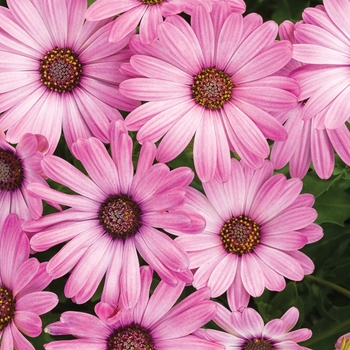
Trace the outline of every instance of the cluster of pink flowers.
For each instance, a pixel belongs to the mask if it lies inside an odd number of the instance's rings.
[[[350,24],[350,2],[346,0],[324,0],[324,5],[306,9],[300,23],[284,22],[280,27],[273,21],[264,22],[256,12],[245,16],[244,0],[98,0],[87,9],[86,0],[7,0],[8,8],[0,7],[0,350],[25,350],[34,348],[20,332],[34,338],[43,330],[39,316],[53,309],[58,302],[57,294],[43,290],[54,280],[68,274],[63,294],[79,305],[89,301],[100,285],[103,293],[95,308],[96,315],[66,310],[59,321],[45,326],[50,335],[72,335],[77,339],[53,341],[45,345],[46,350],[87,348],[95,350],[138,349],[158,350],[199,349],[307,349],[297,344],[311,337],[310,329],[292,330],[300,316],[297,308],[291,308],[279,319],[272,320],[265,325],[260,315],[249,306],[250,299],[261,296],[265,289],[278,292],[285,288],[286,280],[299,281],[314,271],[314,263],[300,249],[323,238],[322,228],[314,222],[317,217],[312,194],[302,193],[303,179],[312,164],[319,178],[328,179],[334,170],[334,152],[350,166],[350,135],[347,127],[350,105]],[[170,167],[169,163],[192,145],[195,174],[189,167]],[[61,137],[74,157],[83,165],[79,169],[55,153]],[[50,261],[41,263],[29,254],[44,252],[59,245]],[[192,286],[197,290],[174,306],[186,286]],[[289,163],[291,179],[274,172]],[[230,310],[211,300],[225,294]],[[203,191],[190,187],[196,173],[202,183]],[[43,215],[43,201],[54,207],[56,212]],[[223,331],[200,328],[211,320]],[[152,289],[153,270],[161,281]],[[59,185],[64,191],[49,187],[47,179]]]

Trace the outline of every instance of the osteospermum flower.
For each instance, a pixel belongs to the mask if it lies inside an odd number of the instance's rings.
[[[255,171],[233,158],[230,179],[224,184],[214,179],[203,185],[207,197],[194,189],[189,192],[184,209],[191,208],[206,219],[206,229],[201,233],[194,235],[173,232],[180,236],[174,240],[190,254],[190,269],[196,269],[193,284],[197,289],[209,285],[213,297],[218,297],[226,291],[230,308],[236,310],[248,304],[250,295],[258,298],[263,292],[265,287],[270,290],[281,291],[285,286],[285,278],[299,282],[305,275],[313,272],[314,264],[306,255],[298,250],[306,244],[319,240],[322,236],[322,227],[312,223],[318,215],[312,207],[315,198],[310,194],[300,194],[302,187],[302,181],[296,178],[287,180],[283,174],[273,175],[273,164],[267,160],[261,169]]]
[[[56,294],[48,291],[41,291],[52,281],[46,271],[46,263],[40,263],[36,258],[29,258],[30,251],[30,247],[28,239],[21,229],[21,223],[16,214],[9,214],[4,223],[0,237],[0,337],[1,349],[8,350],[12,349],[21,350],[34,350],[34,348],[26,338],[20,333],[22,332],[30,337],[38,337],[42,330],[42,323],[39,315],[43,314],[53,309],[58,304],[58,298]]]
[[[277,140],[285,140],[286,132],[280,123],[267,112],[287,110],[295,106],[297,102],[295,94],[299,88],[291,78],[271,75],[283,67],[291,59],[292,45],[287,41],[274,41],[278,31],[277,23],[270,21],[263,23],[260,15],[252,14],[244,18],[240,14],[232,13],[222,21],[222,12],[225,6],[214,5],[218,8],[209,13],[201,6],[197,6],[191,18],[192,27],[179,16],[170,16],[158,27],[159,41],[148,47],[138,47],[141,53],[131,57],[131,66],[141,76],[123,81],[120,85],[120,91],[129,97],[149,102],[132,111],[126,118],[126,124],[129,130],[138,131],[137,138],[140,143],[147,141],[155,142],[162,138],[159,145],[157,159],[161,162],[168,162],[181,153],[194,136],[193,152],[195,168],[201,180],[205,182],[213,178],[216,171],[220,180],[227,181],[230,171],[230,149],[235,150],[248,165],[256,169],[261,167],[265,158],[269,155],[269,147],[266,138]],[[136,42],[133,49],[137,49]]]
[[[157,39],[157,26],[163,21],[163,17],[176,14],[181,13],[187,3],[194,0],[97,0],[89,8],[85,16],[88,21],[94,21],[109,18],[117,14],[122,14],[116,18],[110,32],[109,39],[112,43],[123,39],[131,32],[135,31],[136,27],[139,25],[140,36],[143,43],[149,43]]]
[[[148,264],[152,266],[166,282],[174,285],[181,280],[191,283],[192,275],[188,267],[189,261],[185,251],[168,236],[155,228],[185,230],[190,232],[203,230],[204,224],[203,219],[190,211],[186,212],[177,210],[185,198],[187,187],[193,178],[193,172],[188,168],[178,168],[172,171],[164,164],[152,165],[155,153],[155,145],[146,143],[142,148],[135,177],[133,172],[132,155],[132,142],[121,122],[111,125],[111,143],[112,159],[102,143],[95,138],[83,139],[74,144],[73,150],[89,174],[89,178],[67,162],[55,156],[46,156],[42,163],[43,169],[51,179],[68,187],[79,194],[69,195],[36,184],[30,187],[32,195],[47,200],[55,197],[54,201],[71,207],[65,211],[45,216],[36,221],[26,223],[23,228],[31,234],[36,233],[30,242],[34,251],[43,251],[61,242],[70,241],[48,262],[48,272],[56,279],[73,269],[65,286],[65,295],[78,303],[85,303],[93,294],[106,272],[103,296],[110,304],[116,303],[115,296],[121,294],[121,306],[130,308],[134,306],[140,294],[140,281],[138,252]]]
[[[49,152],[52,153],[56,147],[60,137],[62,128],[69,147],[80,137],[96,136],[104,142],[108,142],[108,126],[111,120],[123,119],[116,108],[129,111],[139,105],[119,94],[118,85],[123,78],[118,69],[120,63],[128,59],[128,54],[120,50],[128,44],[128,37],[115,44],[108,43],[108,34],[112,24],[107,21],[92,23],[84,23],[84,16],[86,9],[86,0],[60,0],[38,1],[25,0],[21,1],[8,0],[9,9],[0,6],[0,112],[5,112],[0,117],[0,128],[7,131],[6,137],[9,142],[16,143],[27,132],[44,135],[48,140],[50,145]]]
[[[346,19],[350,14],[350,3],[346,0],[324,0],[324,6],[305,9],[303,13],[303,21],[296,26],[294,34],[298,43],[294,45],[293,57],[307,65],[292,75],[298,78],[301,86],[301,99],[308,99],[304,114],[305,119],[318,115],[316,120],[318,128],[336,129],[344,124],[349,119],[350,83],[350,75],[347,68],[350,63],[348,54],[350,47],[350,33]]]
[[[210,320],[216,312],[216,304],[208,299],[209,295],[208,290],[197,291],[174,306],[184,287],[184,283],[180,282],[177,286],[170,286],[161,281],[150,296],[149,295],[152,278],[152,269],[144,265],[141,269],[142,286],[140,299],[133,309],[121,309],[116,311],[116,315],[111,319],[106,307],[100,303],[96,305],[95,311],[99,317],[79,312],[68,311],[62,314],[60,321],[48,325],[45,330],[52,335],[61,335],[72,334],[78,339],[54,341],[43,346],[48,350],[79,348],[115,350],[124,349],[171,350],[187,349],[200,350],[208,350],[225,349],[225,347],[214,342],[204,340],[191,334]]]
[[[226,346],[227,350],[241,349],[248,350],[280,350],[291,349],[295,350],[308,349],[297,344],[310,338],[312,334],[311,330],[305,328],[291,331],[298,321],[299,315],[299,310],[292,306],[280,319],[274,319],[270,321],[265,325],[263,320],[257,311],[251,308],[244,308],[243,310],[230,312],[221,305],[217,304],[218,309],[217,314],[213,317],[214,322],[228,333],[209,329],[196,331],[196,334],[208,340],[215,341]]]
[[[291,176],[302,178],[307,174],[311,161],[317,175],[323,179],[327,179],[332,175],[334,167],[334,149],[345,163],[350,164],[350,133],[345,123],[335,129],[320,128],[320,121],[327,109],[320,113],[312,115],[307,112],[308,116],[305,119],[305,112],[309,107],[309,103],[313,104],[313,98],[318,96],[318,83],[311,83],[316,78],[310,73],[314,70],[315,66],[306,65],[294,59],[288,63],[286,69],[302,87],[299,104],[296,107],[286,113],[277,113],[275,117],[284,124],[289,136],[286,141],[276,141],[273,146],[270,159],[273,161],[276,169],[283,168],[289,161],[289,168]],[[291,21],[286,21],[280,25],[280,38],[288,40],[297,45],[298,41],[295,37],[295,28],[304,27],[303,23],[299,23],[295,26]],[[309,90],[307,99],[305,93],[305,86],[306,82],[305,78],[310,80],[310,84],[309,88],[313,86],[314,91]]]
[[[350,333],[348,333],[343,335],[337,340],[337,341],[335,345],[336,350],[350,350]]]
[[[20,140],[15,148],[6,141],[4,133],[0,130],[0,204],[1,208],[0,213],[0,228],[9,213],[17,213],[23,220],[38,219],[42,214],[43,207],[41,200],[30,196],[27,191],[28,184],[35,182],[39,182],[48,186],[41,175],[41,171],[40,162],[43,155],[48,150],[48,144],[45,138],[41,135],[25,134]]]

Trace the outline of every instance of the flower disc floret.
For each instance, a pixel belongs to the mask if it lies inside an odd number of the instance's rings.
[[[257,245],[259,244],[260,240],[260,229],[259,225],[248,217],[242,215],[232,218],[226,221],[222,228],[220,232],[220,238],[226,251],[230,253],[234,253],[240,256],[244,254],[252,252]]]
[[[107,341],[107,350],[144,350],[156,350],[152,337],[147,329],[137,324],[133,323],[131,325],[125,326],[120,327],[114,330]]]
[[[210,68],[204,69],[193,78],[194,82],[191,88],[193,97],[197,103],[203,106],[208,109],[213,110],[217,110],[221,108],[225,103],[231,99],[233,84],[231,79],[229,75],[224,72],[213,67],[214,68]]]
[[[270,342],[263,339],[261,339],[253,338],[255,339],[247,340],[245,343],[242,349],[245,350],[273,350],[275,349],[271,343]]]
[[[163,0],[138,0],[142,3],[146,5],[150,5],[149,6],[162,4]]]
[[[79,83],[83,71],[82,69],[82,65],[74,51],[68,48],[60,49],[58,47],[48,52],[40,62],[41,66],[40,69],[41,81],[49,90],[61,93],[73,90]]]
[[[1,286],[0,289],[0,331],[4,329],[11,321],[14,317],[15,311],[15,301],[13,297],[12,293],[9,289],[4,286]]]
[[[23,170],[22,166],[21,161],[12,151],[0,149],[0,190],[11,191],[15,190],[21,187],[23,180]]]
[[[102,226],[104,227],[105,231],[111,235],[113,239],[123,239],[123,240],[136,234],[141,224],[141,211],[137,203],[133,201],[130,195],[122,195],[111,195],[101,204],[99,214],[99,219]]]

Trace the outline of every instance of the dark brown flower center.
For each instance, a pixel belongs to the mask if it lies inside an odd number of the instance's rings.
[[[12,151],[0,149],[0,190],[11,191],[15,190],[21,187],[23,179],[23,170],[22,166],[21,161]]]
[[[138,231],[141,224],[141,211],[137,203],[135,203],[129,195],[111,195],[100,205],[99,215],[99,219],[102,226],[104,227],[105,231],[111,235],[113,239],[122,239],[124,240],[128,237],[134,236]]]
[[[15,302],[12,294],[10,290],[3,286],[1,286],[0,289],[0,331],[4,329],[11,321],[14,317],[15,311]]]
[[[152,6],[153,5],[161,4],[164,1],[162,0],[138,0],[142,3],[146,5]]]
[[[113,332],[107,340],[107,350],[156,350],[152,337],[147,329],[139,325],[135,324],[132,324],[128,326],[120,327]]]
[[[233,84],[231,79],[229,75],[222,71],[215,68],[208,68],[203,70],[194,77],[194,82],[191,87],[193,97],[197,103],[211,110],[217,110],[221,108],[225,103],[231,99],[232,92],[233,88]]]
[[[271,343],[263,339],[259,339],[256,338],[246,341],[242,349],[243,350],[273,350],[275,349]]]
[[[47,53],[41,61],[40,59],[41,66],[40,70],[41,78],[41,82],[50,90],[61,93],[73,90],[79,83],[82,73],[82,65],[74,51],[67,48],[63,49],[56,48],[47,52]]]
[[[253,221],[249,218],[245,216],[241,215],[242,216],[230,218],[223,226],[220,232],[220,237],[226,251],[230,253],[234,253],[238,255],[242,255],[253,251],[255,247],[259,244],[260,240],[260,228],[257,223]]]

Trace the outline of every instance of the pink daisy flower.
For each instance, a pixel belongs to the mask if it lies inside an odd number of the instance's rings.
[[[86,0],[58,0],[42,1],[24,0],[20,2],[16,0],[8,0],[9,9],[0,6],[0,112],[5,112],[0,117],[0,129],[7,130],[6,139],[12,143],[17,143],[26,132],[45,135],[50,145],[49,153],[54,152],[60,137],[62,128],[69,147],[79,138],[94,136],[99,138],[104,142],[108,142],[108,126],[111,120],[123,119],[116,108],[129,111],[139,104],[120,95],[118,85],[124,79],[118,69],[121,62],[128,60],[130,54],[120,50],[127,45],[129,37],[115,44],[108,43],[108,34],[112,24],[106,21],[93,23],[84,23],[84,16],[86,9]]]
[[[58,304],[58,298],[56,294],[48,291],[42,291],[52,280],[46,272],[46,263],[40,263],[36,258],[29,258],[30,252],[30,247],[28,239],[21,229],[21,223],[16,214],[9,214],[4,223],[0,237],[0,303],[2,306],[0,309],[0,339],[1,349],[7,350],[11,349],[22,350],[35,350],[28,340],[20,333],[22,332],[30,337],[35,337],[39,336],[42,330],[42,323],[39,315],[46,313],[53,309]]]
[[[4,133],[0,131],[0,227],[9,213],[15,213],[24,220],[37,219],[42,215],[43,208],[41,200],[30,196],[27,190],[28,185],[33,182],[48,186],[42,177],[42,172],[40,164],[41,159],[48,148],[48,144],[45,138],[41,135],[25,134],[19,141],[16,148],[12,146],[6,141]]]
[[[260,15],[252,14],[243,18],[241,14],[233,13],[225,17],[224,6],[217,5],[217,9],[209,13],[201,6],[197,6],[191,18],[192,27],[179,16],[170,16],[158,27],[159,40],[152,45],[140,48],[141,53],[131,57],[131,66],[141,77],[127,79],[120,84],[120,91],[128,97],[149,102],[132,111],[126,118],[126,124],[129,130],[138,131],[137,138],[140,143],[147,141],[155,142],[161,139],[158,149],[157,159],[161,162],[167,162],[179,155],[194,137],[193,155],[195,167],[200,179],[205,182],[209,181],[216,175],[223,181],[227,181],[230,173],[230,150],[236,151],[247,164],[255,169],[259,169],[270,152],[267,139],[282,140],[286,139],[286,132],[280,123],[268,112],[292,109],[298,103],[295,95],[300,88],[291,78],[271,75],[279,70],[291,59],[292,45],[287,41],[274,41],[279,29],[274,21],[263,23]]]
[[[285,278],[295,281],[301,281],[305,275],[313,272],[314,264],[307,256],[298,250],[306,244],[319,240],[322,236],[322,228],[312,222],[318,217],[316,211],[312,207],[315,198],[310,194],[300,194],[302,187],[302,180],[295,178],[287,180],[283,174],[273,175],[273,163],[266,161],[261,169],[255,171],[235,159],[232,159],[231,176],[225,184],[214,180],[203,184],[207,197],[193,189],[189,191],[184,209],[190,208],[205,218],[207,225],[203,232],[195,235],[173,232],[180,236],[174,240],[187,251],[190,257],[190,268],[195,269],[193,285],[196,289],[209,286],[213,297],[218,297],[226,291],[231,310],[237,310],[241,307],[247,306],[250,296],[257,297],[261,295],[265,288],[278,292],[285,288]]]
[[[133,309],[119,309],[113,319],[106,319],[106,309],[97,304],[94,310],[100,318],[86,313],[69,311],[62,314],[60,321],[48,325],[45,331],[53,335],[73,335],[78,339],[55,341],[44,345],[46,350],[53,350],[80,349],[87,348],[93,350],[135,349],[160,350],[177,350],[181,349],[202,350],[226,349],[222,345],[202,339],[191,334],[212,319],[216,311],[216,304],[209,300],[208,290],[197,291],[174,306],[184,287],[184,283],[180,282],[177,286],[171,286],[161,281],[150,297],[149,295],[152,278],[152,269],[144,265],[141,269],[141,276],[142,282],[140,299]]]
[[[138,24],[142,43],[148,44],[157,39],[157,29],[159,24],[163,22],[163,17],[181,13],[187,3],[195,0],[97,0],[88,9],[85,16],[88,21],[95,21],[111,17],[117,14],[122,14],[116,18],[110,32],[109,39],[112,43],[123,39],[132,32],[134,32]]]
[[[26,223],[23,228],[32,235],[36,233],[31,240],[31,246],[36,251],[44,251],[62,242],[69,241],[48,263],[48,271],[55,279],[73,270],[65,286],[65,295],[78,303],[83,303],[90,299],[106,273],[102,298],[111,304],[116,303],[115,296],[121,293],[121,306],[130,308],[135,305],[140,294],[140,278],[138,253],[168,283],[174,285],[181,281],[192,282],[192,275],[188,267],[189,261],[186,252],[167,235],[156,228],[173,229],[187,232],[197,232],[204,229],[204,219],[195,214],[178,210],[179,206],[183,204],[188,186],[193,178],[193,173],[189,168],[181,167],[172,171],[164,164],[153,164],[156,149],[153,144],[147,143],[142,148],[135,176],[132,161],[132,141],[121,121],[111,125],[111,143],[112,159],[102,143],[95,138],[81,139],[73,145],[73,150],[91,177],[86,176],[66,161],[54,156],[46,156],[42,162],[43,169],[50,178],[74,191],[76,195],[65,194],[38,184],[29,187],[31,192],[36,197],[57,202],[70,207],[64,211],[45,216],[36,221]]]
[[[280,319],[274,319],[270,321],[265,325],[263,320],[257,311],[251,308],[244,308],[243,310],[230,312],[221,305],[217,304],[218,310],[213,319],[215,323],[228,333],[209,329],[201,330],[197,330],[196,334],[208,340],[217,342],[226,346],[226,350],[242,349],[257,350],[261,349],[272,350],[282,350],[291,349],[295,350],[308,349],[297,344],[310,338],[312,334],[311,330],[304,328],[297,330],[291,331],[298,321],[299,315],[299,310],[292,306]]]
[[[320,128],[319,122],[323,112],[314,115],[308,114],[307,119],[304,111],[307,111],[309,104],[318,93],[317,90],[312,91],[305,100],[306,95],[304,95],[305,79],[316,79],[310,73],[314,71],[314,66],[306,65],[296,60],[292,59],[289,63],[286,68],[293,77],[302,87],[300,101],[296,107],[286,113],[276,113],[276,118],[284,124],[288,134],[287,140],[283,141],[276,141],[273,146],[270,159],[274,162],[275,168],[279,169],[283,167],[289,162],[289,168],[291,176],[302,178],[307,174],[311,161],[317,175],[323,179],[328,179],[333,173],[335,160],[334,157],[334,149],[346,164],[350,164],[350,134],[345,123],[335,129]],[[295,28],[304,27],[301,22],[296,25],[289,21],[285,21],[280,27],[280,38],[288,40],[297,45],[299,41],[295,37]],[[314,85],[314,89],[318,89],[318,86]]]
[[[307,64],[291,75],[300,81],[301,89],[300,98],[304,100],[308,99],[304,112],[304,120],[317,115],[315,122],[318,129],[324,129],[335,130],[343,126],[349,117],[350,85],[350,74],[347,68],[350,63],[348,54],[350,47],[350,31],[347,19],[350,13],[350,4],[348,0],[324,0],[324,6],[305,9],[303,13],[303,21],[295,27],[295,37],[298,43],[294,45],[293,58]]]
[[[335,349],[338,350],[349,350],[350,348],[350,333],[345,333],[347,334],[342,335],[337,341],[335,345]]]

